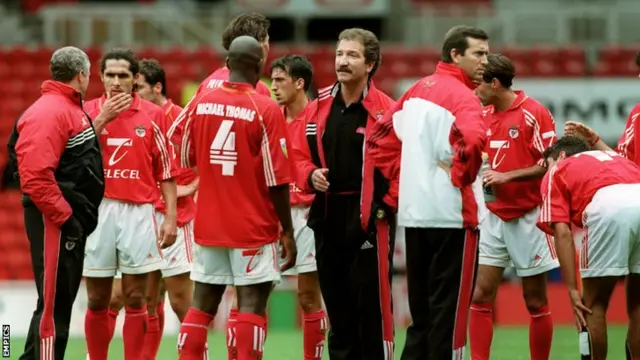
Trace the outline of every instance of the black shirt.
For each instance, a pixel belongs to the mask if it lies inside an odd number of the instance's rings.
[[[329,170],[328,179],[329,185],[329,193],[349,192],[353,191],[360,192],[362,184],[363,158],[365,129],[367,122],[368,114],[362,103],[362,98],[356,103],[346,106],[339,91],[335,97],[327,120],[325,129],[322,139],[326,163]]]

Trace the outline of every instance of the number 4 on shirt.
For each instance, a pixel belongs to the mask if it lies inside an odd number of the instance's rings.
[[[231,131],[234,123],[234,120],[223,120],[210,146],[210,164],[218,165],[222,165],[222,176],[233,176],[238,157],[238,153],[236,152],[235,139],[235,132]]]

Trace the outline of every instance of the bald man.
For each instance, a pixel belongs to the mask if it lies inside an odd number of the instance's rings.
[[[195,283],[193,304],[183,322],[178,339],[178,348],[181,360],[201,360],[207,338],[208,326],[214,318],[226,287],[230,285],[237,289],[238,311],[234,337],[237,360],[258,360],[262,358],[265,338],[265,312],[272,284],[280,279],[280,270],[284,271],[294,266],[297,253],[295,244],[289,202],[290,164],[288,158],[286,121],[275,100],[256,94],[255,85],[263,68],[263,54],[261,46],[254,38],[244,36],[236,39],[231,43],[226,63],[230,70],[229,81],[225,81],[220,87],[198,95],[188,105],[169,131],[169,136],[174,144],[180,144],[182,167],[197,167],[200,177],[200,189],[194,226],[195,248],[191,278]],[[281,269],[278,268],[277,240],[282,242],[285,262]]]

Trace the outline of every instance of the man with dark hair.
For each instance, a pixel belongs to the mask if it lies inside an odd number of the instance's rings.
[[[293,155],[297,168],[296,185],[304,192],[315,192],[307,224],[314,231],[318,277],[330,324],[328,351],[331,359],[359,359],[384,360],[392,358],[394,333],[390,290],[391,258],[395,234],[395,218],[374,190],[374,181],[380,189],[386,185],[380,175],[375,173],[365,141],[371,134],[371,129],[393,103],[391,99],[375,87],[372,78],[380,64],[380,44],[375,34],[362,28],[346,29],[340,34],[336,49],[335,68],[338,81],[332,86],[319,90],[318,99],[310,103],[304,113],[305,127],[293,135],[294,147]]]
[[[122,273],[122,294],[126,313],[123,331],[125,358],[141,359],[148,325],[148,316],[146,305],[148,274],[161,269],[166,265],[159,250],[174,244],[176,237],[176,170],[166,137],[160,126],[164,120],[164,113],[160,107],[140,98],[134,89],[139,70],[139,62],[129,49],[115,49],[106,53],[101,61],[101,72],[105,95],[84,104],[88,114],[95,117],[96,131],[100,134],[106,182],[105,198],[99,207],[100,215],[96,230],[87,240],[84,268],[88,298],[88,308],[85,319],[85,333],[89,358],[96,360],[103,360],[107,358],[113,323],[109,321],[108,309],[111,297],[114,277],[117,271]],[[166,215],[163,223],[156,227],[155,205],[161,194],[166,204]]]
[[[489,50],[486,33],[482,30],[465,26],[456,26],[447,33],[444,39],[442,61],[437,65],[435,73],[420,80],[406,92],[380,122],[376,123],[369,141],[369,148],[376,167],[389,182],[383,198],[389,207],[398,210],[398,226],[405,227],[406,259],[409,299],[412,320],[401,359],[462,359],[466,342],[467,322],[477,258],[478,236],[478,225],[484,205],[476,200],[482,198],[482,185],[478,177],[487,133],[480,102],[473,92],[474,83],[481,83]]]
[[[193,290],[193,283],[189,277],[193,255],[193,219],[195,215],[195,208],[194,195],[197,189],[197,174],[191,169],[179,168],[176,176],[177,190],[177,237],[175,243],[162,251],[163,255],[167,262],[164,268],[150,273],[147,291],[147,310],[149,317],[149,324],[144,345],[144,357],[150,359],[155,359],[161,340],[164,327],[164,308],[165,288],[168,292],[171,306],[179,320],[183,320],[190,306]],[[158,124],[165,134],[173,122],[183,109],[175,104],[170,100],[166,98],[166,73],[156,59],[142,59],[140,63],[140,71],[136,81],[137,93],[140,97],[161,107],[164,114],[164,121]],[[119,272],[114,283],[109,309],[110,325],[113,334],[117,317],[124,305],[122,301],[122,287],[118,278],[122,276]],[[156,204],[156,223],[161,224],[165,221],[166,208],[165,201],[161,197]],[[175,152],[175,146],[171,146]]]
[[[297,275],[298,297],[299,303],[303,313],[303,329],[304,359],[313,360],[321,360],[323,354],[326,330],[326,314],[322,307],[322,300],[317,271],[314,232],[306,225],[311,203],[314,197],[313,193],[304,192],[292,182],[290,186],[290,201],[292,208],[292,217],[298,254],[295,267],[282,274],[285,275]],[[271,69],[272,89],[276,99],[281,106],[287,122],[289,134],[291,138],[303,133],[304,123],[304,112],[309,102],[306,94],[313,80],[313,69],[311,64],[304,56],[296,55],[286,55],[271,63]]]
[[[228,50],[231,42],[238,37],[243,36],[249,36],[254,38],[260,43],[263,50],[265,60],[269,51],[269,37],[268,32],[270,25],[270,21],[263,15],[259,13],[240,14],[230,22],[222,35],[222,44],[225,50]],[[196,95],[204,90],[218,87],[225,81],[227,81],[229,76],[229,68],[225,66],[215,71],[201,83],[196,91]],[[262,82],[258,82],[256,86],[258,93],[266,96],[271,97],[271,93],[268,86]]]
[[[515,71],[514,65],[506,56],[490,53],[483,75],[483,81],[475,91],[485,107],[483,114],[488,131],[487,161],[489,169],[482,174],[484,184],[486,205],[489,211],[481,226],[479,245],[479,262],[470,312],[469,329],[471,356],[474,360],[489,360],[493,331],[493,305],[505,267],[514,266],[518,275],[522,278],[523,295],[526,306],[531,316],[529,331],[531,360],[548,360],[551,348],[553,325],[547,299],[546,282],[546,272],[559,266],[551,237],[546,235],[535,226],[540,210],[541,199],[540,190],[541,179],[546,172],[542,155],[546,148],[556,140],[554,119],[544,106],[521,91],[511,90]]]
[[[191,278],[195,281],[194,300],[183,323],[177,340],[180,360],[200,360],[206,344],[208,327],[215,317],[227,286],[235,286],[238,299],[238,312],[235,325],[236,359],[241,360],[258,360],[263,358],[266,324],[264,317],[273,282],[280,280],[277,244],[279,237],[283,248],[283,256],[286,260],[280,270],[285,271],[294,266],[297,253],[294,240],[289,199],[289,189],[291,165],[288,158],[286,124],[276,101],[256,93],[255,85],[263,68],[264,54],[258,40],[248,36],[240,36],[231,43],[227,60],[230,76],[220,87],[204,93],[185,107],[183,117],[177,121],[184,121],[184,133],[169,133],[171,139],[182,144],[181,158],[184,168],[197,167],[201,183],[194,227],[196,247]]]
[[[38,297],[37,307],[31,319],[22,360],[43,359],[64,360],[73,305],[81,282],[86,237],[93,232],[98,221],[98,209],[104,193],[104,179],[100,149],[91,121],[83,111],[82,98],[89,84],[90,61],[86,53],[76,47],[63,47],[54,52],[50,61],[51,80],[45,81],[41,87],[42,96],[23,113],[16,123],[8,145],[10,165],[16,172],[23,195],[24,217],[31,253],[32,263]]]
[[[640,237],[640,167],[612,151],[589,151],[588,145],[578,137],[564,136],[543,154],[550,169],[542,182],[541,191],[543,202],[538,224],[541,229],[554,237],[563,279],[568,289],[578,327],[582,329],[580,347],[583,358],[602,360],[607,358],[607,336],[606,313],[613,290],[621,277],[626,277],[627,312],[629,316],[629,329],[625,349],[629,360],[640,360]],[[580,245],[579,264],[582,294],[580,290],[580,281],[576,274],[577,262],[572,227],[583,228],[585,233]]]

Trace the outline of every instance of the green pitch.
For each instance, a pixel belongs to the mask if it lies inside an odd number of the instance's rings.
[[[528,328],[517,328],[500,328],[495,330],[492,351],[492,360],[529,360],[528,341]],[[302,333],[298,331],[270,331],[268,335],[265,351],[264,360],[302,360]],[[577,338],[577,333],[573,328],[563,327],[556,327],[554,331],[554,338],[551,359],[558,360],[579,360]],[[609,359],[624,359],[624,343],[626,336],[626,329],[619,326],[609,328]],[[224,333],[211,334],[209,343],[211,360],[226,360]],[[75,338],[70,340],[67,350],[67,359],[76,360],[86,359],[84,339]],[[175,337],[166,337],[162,343],[157,360],[176,360]],[[116,338],[112,343],[109,359],[116,360],[123,359],[122,339]],[[405,335],[404,331],[397,331],[396,342],[396,359],[400,359],[400,352],[404,343]],[[17,359],[24,344],[24,340],[12,340],[12,353],[11,359]],[[325,351],[325,359],[329,359]]]

